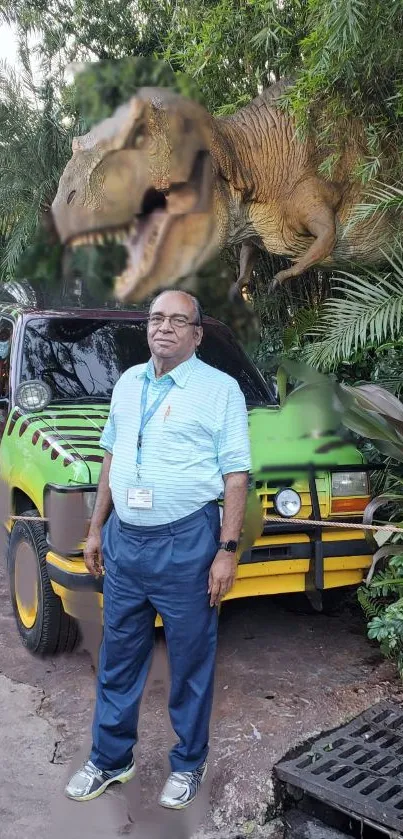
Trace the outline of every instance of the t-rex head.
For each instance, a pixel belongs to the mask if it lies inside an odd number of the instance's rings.
[[[73,154],[62,175],[52,209],[55,225],[62,243],[73,246],[103,243],[114,239],[124,244],[128,253],[128,262],[124,272],[115,282],[115,296],[122,301],[139,301],[159,287],[171,285],[206,261],[219,248],[215,223],[212,160],[209,152],[211,140],[211,117],[201,105],[165,89],[141,88],[137,95],[116,110],[113,116],[96,125],[87,135],[73,139]]]

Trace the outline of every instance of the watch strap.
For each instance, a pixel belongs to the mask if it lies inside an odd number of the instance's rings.
[[[227,551],[235,554],[237,550],[238,546],[238,542],[234,540],[230,540],[225,542],[220,540],[219,545],[219,549]]]

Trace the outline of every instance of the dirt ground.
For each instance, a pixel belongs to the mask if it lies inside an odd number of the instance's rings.
[[[393,666],[382,659],[375,646],[368,642],[360,612],[348,610],[338,617],[296,615],[286,611],[277,598],[259,598],[225,604],[220,618],[220,641],[212,731],[209,779],[197,804],[180,813],[169,813],[155,803],[168,771],[167,752],[173,739],[166,713],[167,674],[162,635],[159,640],[141,716],[140,742],[136,752],[138,774],[127,786],[113,789],[96,801],[83,804],[67,801],[63,795],[63,784],[89,748],[94,691],[94,667],[85,648],[67,656],[45,660],[32,657],[22,646],[14,624],[3,565],[0,586],[0,701],[1,705],[0,820],[0,839],[45,837],[49,839],[104,839],[129,834],[137,839],[187,839],[191,836],[222,839],[264,836],[276,839],[283,835],[275,816],[272,767],[289,749],[324,730],[333,729],[386,696],[403,697]]]

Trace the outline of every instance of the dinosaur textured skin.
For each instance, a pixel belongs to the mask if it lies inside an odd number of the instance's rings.
[[[276,275],[275,283],[297,276],[314,265],[329,270],[357,263],[374,265],[380,262],[393,230],[391,220],[384,216],[380,221],[368,220],[349,226],[352,208],[364,199],[365,188],[353,173],[358,161],[367,153],[364,130],[358,121],[347,121],[344,132],[339,133],[336,160],[331,180],[321,177],[319,166],[330,150],[319,151],[314,132],[299,140],[293,119],[277,103],[287,83],[276,84],[231,117],[214,118],[200,105],[166,89],[144,88],[86,135],[73,140],[73,154],[62,175],[51,210],[61,242],[73,246],[106,242],[112,238],[124,244],[129,255],[126,269],[115,282],[115,296],[122,301],[140,301],[159,288],[170,286],[200,267],[225,246],[241,243],[240,273],[236,286],[239,291],[247,284],[260,249],[292,259],[292,266]]]

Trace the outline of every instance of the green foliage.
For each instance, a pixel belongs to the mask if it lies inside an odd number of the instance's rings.
[[[207,99],[208,106],[214,113],[226,115],[231,113],[258,94],[260,87],[293,73],[301,65],[300,41],[307,34],[308,0],[285,0],[281,4],[274,0],[221,0],[215,3],[198,0],[188,2],[176,2],[171,25],[164,42],[164,55],[176,68],[180,67],[196,78]]]
[[[370,348],[380,349],[386,341],[396,347],[400,347],[400,331],[403,309],[403,250],[400,246],[394,254],[385,255],[390,270],[383,274],[362,268],[360,275],[344,272],[339,280],[343,285],[333,287],[340,296],[327,299],[323,305],[321,318],[310,334],[315,340],[305,347],[304,356],[308,362],[324,369],[334,369],[338,362],[350,359],[361,350],[366,351]]]
[[[69,131],[62,123],[53,85],[49,82],[38,90],[27,73],[23,80],[3,62],[0,66],[0,118],[1,132],[0,155],[0,215],[2,232],[0,256],[0,277],[6,279],[13,276],[25,249],[35,241],[39,219],[47,213],[56,190],[60,172],[69,156],[71,139]]]
[[[400,676],[403,677],[403,598],[402,594],[403,578],[403,556],[395,557],[390,561],[386,570],[375,575],[368,587],[361,586],[358,593],[358,599],[368,620],[368,636],[370,640],[378,641],[383,654],[387,657],[395,660]]]
[[[284,76],[296,79],[284,102],[296,115],[301,131],[314,119],[327,155],[321,169],[325,177],[330,177],[337,167],[339,151],[334,142],[342,142],[344,122],[351,114],[362,118],[368,149],[359,162],[357,172],[364,182],[376,178],[385,161],[385,147],[394,157],[393,167],[398,171],[402,150],[403,81],[401,67],[402,0],[298,0],[166,0],[71,0],[3,0],[0,15],[15,22],[25,63],[29,62],[28,35],[35,33],[35,52],[48,76],[50,71],[54,97],[51,111],[57,122],[63,147],[70,131],[60,117],[68,116],[72,130],[83,130],[112,111],[141,84],[167,84],[196,97],[195,84],[205,104],[216,114],[229,114],[258,94],[262,88]],[[306,345],[319,344],[315,363],[328,365],[329,353],[315,330],[323,302],[329,292],[329,278],[314,271],[270,294],[270,281],[282,260],[263,256],[253,276],[252,298],[261,323],[261,344],[255,358],[264,366],[271,365],[267,356],[286,347],[291,354],[303,351]],[[30,155],[37,141],[27,135],[26,146],[19,144],[18,155],[23,161],[22,169],[30,173],[22,182],[31,184],[31,201],[20,187],[13,189],[5,222],[0,211],[0,248],[13,229],[7,252],[7,273],[17,266],[23,244],[34,243],[38,214],[35,202],[42,199],[42,174]],[[343,365],[347,377],[367,373],[370,358],[382,365],[377,346],[372,349],[369,326],[365,340],[363,320],[358,345],[352,342],[350,354],[335,352],[331,365]],[[375,204],[396,206],[397,196],[376,195],[378,187],[368,186],[368,203],[356,213],[374,214]],[[76,76],[73,86],[66,86],[66,66],[71,62],[99,62]],[[40,119],[28,101],[29,125]],[[91,253],[91,266],[102,264],[102,257]],[[65,150],[57,158],[60,173],[65,161]],[[50,195],[54,186],[53,161],[50,166]],[[341,299],[347,286],[335,293]],[[21,124],[27,122],[20,108]],[[108,60],[123,59],[115,65]]]
[[[402,113],[403,109],[403,79],[401,71],[401,34],[403,26],[403,8],[401,0],[391,0],[387,4],[381,0],[310,0],[310,31],[300,45],[304,57],[303,66],[293,90],[289,93],[288,102],[298,119],[300,127],[304,128],[321,112],[322,133],[324,146],[327,142],[330,127],[350,114],[363,118],[370,147],[370,159],[362,159],[361,172],[364,182],[369,175],[376,176],[382,161],[386,162],[386,148],[389,156],[393,147],[395,151],[395,168],[398,173],[403,143]]]
[[[395,213],[396,219],[396,227],[398,224],[399,216],[403,210],[403,189],[396,185],[387,185],[375,183],[367,192],[367,201],[357,205],[353,210],[350,226],[373,217],[377,221],[387,214]],[[400,232],[398,226],[396,232]]]
[[[379,592],[373,592],[368,588],[362,585],[357,592],[358,601],[365,614],[367,620],[369,621],[374,618],[380,616],[384,610],[384,605],[378,602]]]
[[[27,33],[41,33],[37,50],[41,58],[57,60],[61,69],[71,61],[78,62],[99,59],[116,59],[130,55],[153,55],[160,50],[164,34],[169,28],[172,17],[172,3],[168,0],[74,0],[68,3],[58,0],[3,0],[2,9],[5,16],[16,23],[22,36]]]
[[[137,89],[143,86],[168,87],[185,96],[201,102],[202,98],[195,82],[183,72],[175,72],[167,62],[156,60],[148,56],[144,57],[129,56],[115,62],[101,61],[89,65],[75,76],[74,83],[63,90],[65,109],[81,126],[85,130],[95,123],[110,116],[116,108],[136,93]]]

